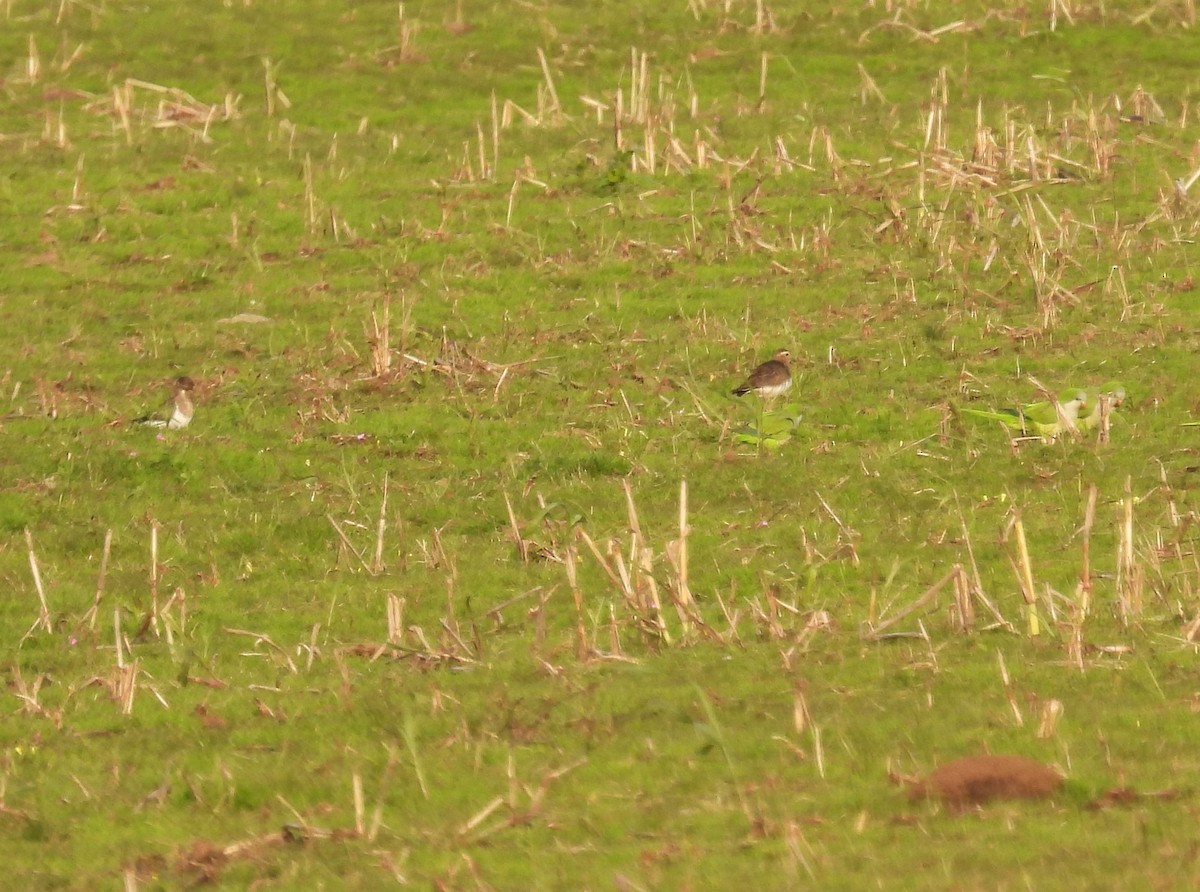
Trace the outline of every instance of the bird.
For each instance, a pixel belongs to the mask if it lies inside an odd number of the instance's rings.
[[[180,430],[188,426],[194,416],[194,406],[190,395],[195,387],[195,383],[190,377],[180,376],[175,383],[172,411],[168,418],[146,416],[136,419],[136,423],[152,428],[172,430]]]
[[[997,410],[964,409],[963,413],[979,418],[999,421],[1008,427],[1025,435],[1036,435],[1046,439],[1054,439],[1065,430],[1077,430],[1080,413],[1088,404],[1088,394],[1083,390],[1064,391],[1055,401],[1041,401],[1018,408],[1008,408]]]
[[[1078,419],[1077,426],[1082,431],[1090,431],[1101,425],[1102,407],[1102,402],[1106,400],[1110,416],[1121,406],[1126,398],[1126,388],[1118,381],[1109,381],[1099,388],[1088,389],[1087,395],[1091,410],[1087,415]]]
[[[757,366],[749,375],[743,384],[732,391],[733,396],[742,396],[753,391],[764,399],[770,399],[781,395],[788,391],[792,384],[792,377],[789,366],[790,353],[786,350],[779,350],[773,358]]]

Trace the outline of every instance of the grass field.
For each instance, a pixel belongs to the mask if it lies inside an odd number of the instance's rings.
[[[0,308],[0,629],[6,697],[0,716],[0,862],[18,889],[724,889],[750,880],[763,889],[1178,889],[1196,886],[1200,599],[1196,509],[1200,84],[1192,0],[802,3],[743,0],[354,4],[317,0],[183,4],[10,0],[0,5]],[[1054,798],[971,806],[908,799],[903,786],[953,759],[986,753],[1027,755],[1067,775]],[[1115,380],[1128,396],[1102,423],[1043,441],[974,414],[1080,388],[1094,392]],[[794,387],[771,406],[729,392],[780,347],[791,350]],[[130,420],[161,409],[177,375],[195,379],[196,419],[183,431],[154,431]]]

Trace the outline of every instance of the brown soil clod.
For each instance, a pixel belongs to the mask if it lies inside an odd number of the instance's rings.
[[[937,799],[955,810],[981,804],[997,799],[1041,799],[1051,797],[1062,785],[1064,778],[1056,769],[1031,759],[1012,755],[980,755],[961,758],[942,765],[933,771],[924,779],[908,784],[908,795],[911,800],[926,798]]]

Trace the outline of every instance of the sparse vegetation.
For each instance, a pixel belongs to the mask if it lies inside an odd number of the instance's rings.
[[[0,714],[0,861],[21,888],[727,888],[750,877],[767,888],[1186,888],[1196,884],[1191,823],[1200,572],[1196,556],[1195,244],[1200,226],[1200,90],[1192,0],[809,4],[746,0],[568,4],[325,4],[294,0],[140,6],[14,0],[0,5],[0,253],[2,257],[0,559],[6,707]],[[780,406],[735,403],[729,390],[785,344],[795,383]],[[997,411],[1066,391],[1089,398],[1048,443]],[[184,430],[153,432],[129,422],[163,404],[180,375],[194,380],[195,420]],[[978,787],[1050,799],[978,802]],[[995,763],[1027,766],[1029,784],[990,774]]]

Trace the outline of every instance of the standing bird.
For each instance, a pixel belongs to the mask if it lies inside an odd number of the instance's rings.
[[[183,376],[176,379],[173,400],[173,406],[171,414],[168,418],[158,418],[147,416],[137,419],[135,422],[153,428],[172,430],[179,430],[187,427],[193,418],[194,407],[190,394],[195,388],[195,382],[189,377]]]
[[[744,383],[732,391],[733,396],[742,396],[753,391],[764,399],[771,399],[782,395],[788,391],[792,384],[792,377],[789,366],[790,353],[786,350],[780,350],[769,360],[756,367],[749,375]]]

